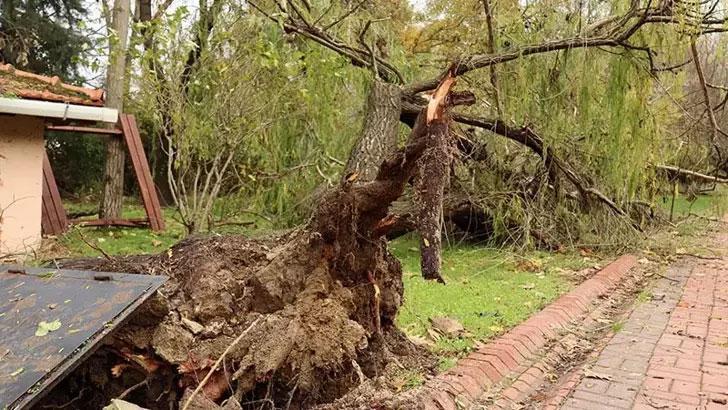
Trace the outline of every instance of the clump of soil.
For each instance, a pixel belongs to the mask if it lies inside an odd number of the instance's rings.
[[[377,250],[367,262],[343,258],[346,269],[331,262],[334,251],[318,232],[299,230],[276,238],[256,240],[238,236],[194,238],[183,241],[160,255],[71,261],[63,266],[68,268],[167,275],[169,279],[156,296],[142,307],[115,336],[102,355],[92,360],[97,373],[107,373],[106,377],[95,375],[96,394],[110,399],[124,391],[120,387],[108,388],[110,381],[128,388],[141,380],[165,373],[167,391],[131,395],[137,404],[151,408],[166,408],[188,388],[193,389],[236,337],[256,319],[261,319],[226,356],[224,369],[215,373],[203,390],[206,397],[219,404],[232,395],[241,403],[264,399],[277,406],[305,407],[333,401],[368,379],[383,375],[388,363],[432,367],[427,352],[414,346],[393,324],[403,296],[400,264],[387,250],[383,239],[368,245]],[[360,278],[350,275],[360,264],[370,266]],[[75,372],[90,379],[89,368]],[[135,377],[123,378],[125,372],[136,373]],[[120,369],[116,378],[110,375],[112,369]]]

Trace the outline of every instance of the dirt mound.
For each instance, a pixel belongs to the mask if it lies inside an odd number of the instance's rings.
[[[185,240],[159,255],[122,258],[111,260],[98,259],[71,261],[63,266],[67,268],[168,275],[170,279],[153,299],[143,306],[114,337],[111,348],[119,357],[104,364],[117,370],[141,372],[144,379],[164,368],[174,386],[168,393],[180,397],[186,387],[194,388],[234,339],[256,320],[261,319],[226,356],[224,369],[215,373],[203,390],[207,397],[218,403],[232,395],[239,401],[271,400],[271,404],[306,407],[335,400],[367,379],[383,375],[388,363],[421,363],[426,353],[412,345],[394,326],[394,318],[402,300],[401,268],[398,261],[388,253],[383,240],[375,245],[374,262],[367,274],[357,279],[340,273],[352,271],[331,264],[332,249],[317,232],[298,230],[277,238],[253,240],[238,236],[196,238]],[[152,408],[168,408],[167,401],[137,397],[136,403]],[[358,265],[356,260],[347,260],[348,264]]]

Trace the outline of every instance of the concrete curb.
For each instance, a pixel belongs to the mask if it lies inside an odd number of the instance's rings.
[[[521,378],[535,381],[543,376],[537,367],[530,368],[530,363],[551,338],[556,336],[559,330],[588,313],[594,300],[608,293],[620,283],[630,269],[636,265],[638,259],[632,255],[624,255],[608,265],[592,277],[584,282],[505,334],[499,337],[460,360],[455,367],[426,382],[423,388],[422,402],[426,410],[455,410],[471,405],[493,385],[498,383],[511,374],[528,369],[525,374],[532,372],[532,377]]]

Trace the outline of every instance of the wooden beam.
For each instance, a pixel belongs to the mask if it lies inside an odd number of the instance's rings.
[[[52,169],[46,152],[44,150],[43,162],[42,205],[42,218],[41,222],[43,234],[50,235],[57,235],[66,231],[68,226],[68,220],[60,196]]]
[[[131,218],[127,219],[119,218],[111,218],[109,219],[92,219],[88,220],[80,219],[74,219],[70,221],[75,225],[84,226],[112,226],[135,227],[144,227],[149,226],[149,220],[145,218]]]
[[[144,207],[152,230],[156,231],[160,231],[164,230],[164,219],[161,210],[160,204],[145,153],[142,144],[138,128],[134,116],[130,114],[120,114],[119,118],[124,137],[135,174],[140,190]]]
[[[115,129],[110,129],[90,127],[78,126],[56,125],[46,125],[46,130],[50,131],[63,132],[71,132],[91,134],[98,134],[102,135],[104,134],[121,135],[123,130]]]
[[[143,227],[147,226],[156,231],[164,230],[165,226],[160,204],[145,153],[142,144],[139,132],[134,116],[129,114],[119,114],[119,128],[113,129],[105,129],[92,127],[46,124],[46,130],[52,131],[71,132],[117,136],[122,136],[127,146],[133,169],[140,188],[141,195],[147,218],[126,219],[122,218],[83,220],[85,219],[74,219],[69,221],[63,209],[47,155],[44,160],[43,208],[42,223],[44,234],[57,234],[65,231],[69,223],[85,226],[110,226]]]

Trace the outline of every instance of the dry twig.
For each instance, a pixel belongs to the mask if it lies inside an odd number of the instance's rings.
[[[210,379],[212,375],[218,368],[226,356],[242,339],[260,320],[262,318],[260,317],[255,320],[232,342],[225,350],[222,354],[213,365],[207,374],[193,392],[187,400],[182,410],[187,410],[194,398]]]

